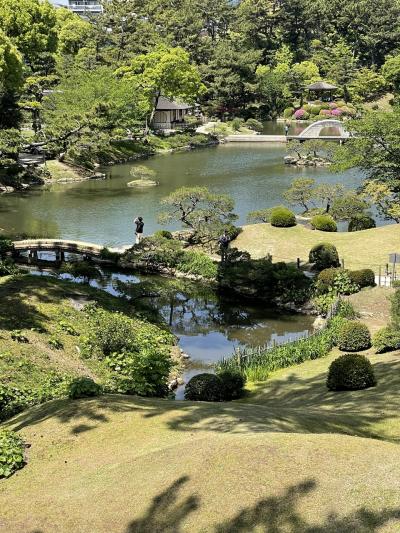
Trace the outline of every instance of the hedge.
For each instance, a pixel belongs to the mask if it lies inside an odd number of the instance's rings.
[[[358,354],[346,354],[341,356],[332,362],[329,368],[326,385],[329,390],[337,391],[352,390],[359,390],[374,386],[377,383],[371,363],[365,356]]]
[[[327,232],[337,232],[337,225],[333,218],[329,215],[325,214],[318,214],[311,218],[311,224],[314,229]]]
[[[296,219],[295,215],[292,211],[287,208],[283,206],[276,206],[271,211],[271,225],[277,227],[291,227],[296,225]]]

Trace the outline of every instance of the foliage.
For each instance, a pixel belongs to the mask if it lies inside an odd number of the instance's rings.
[[[354,78],[351,82],[349,89],[353,100],[364,101],[368,101],[378,97],[384,92],[387,86],[387,82],[384,76],[375,70],[365,67],[358,70]]]
[[[343,270],[339,267],[330,267],[320,271],[317,278],[317,283],[319,291],[323,293],[328,291],[329,288],[333,287],[335,279],[338,273]]]
[[[100,279],[102,276],[100,270],[92,263],[88,261],[74,261],[67,263],[63,263],[60,269],[61,273],[69,274],[75,278],[82,278],[85,283],[89,283],[93,279]]]
[[[21,55],[13,43],[1,29],[1,22],[0,25],[0,94],[7,93],[11,93],[20,89],[23,81],[23,64]],[[0,8],[0,14],[1,12],[1,6]]]
[[[382,328],[374,335],[372,340],[372,344],[375,350],[378,354],[400,349],[400,331],[392,326],[387,326]]]
[[[258,210],[249,212],[247,218],[248,222],[253,223],[266,223],[270,222],[271,218],[271,213],[273,208],[268,208],[266,209]]]
[[[199,275],[205,278],[211,279],[215,279],[217,272],[217,266],[209,256],[203,253],[195,251],[184,251],[179,260],[176,266],[178,271],[190,274]]]
[[[349,221],[355,217],[361,214],[369,207],[369,203],[364,199],[360,197],[360,195],[355,192],[347,192],[341,196],[336,198],[333,203],[330,212],[332,216],[335,220],[342,221]]]
[[[360,269],[362,270],[350,271],[348,272],[351,281],[357,285],[361,288],[368,287],[375,287],[375,272],[370,269]]]
[[[358,314],[349,300],[340,298],[337,304],[336,317],[339,317],[352,320],[356,319],[359,315]]]
[[[400,223],[400,209],[399,202],[398,185],[396,181],[392,181],[392,185],[375,179],[369,180],[364,184],[363,191],[366,197],[371,200],[376,207],[379,214],[386,220],[391,220],[397,223]]]
[[[145,180],[148,179],[152,179],[157,174],[154,170],[149,168],[144,165],[136,165],[131,168],[130,173],[131,176],[137,179]]]
[[[284,191],[283,196],[291,205],[299,205],[303,208],[305,212],[309,211],[309,204],[313,197],[313,188],[315,183],[315,179],[311,178],[297,178],[292,181],[291,186],[288,190]]]
[[[316,270],[323,270],[327,268],[336,267],[340,266],[339,256],[337,250],[335,246],[329,243],[321,243],[316,245],[310,250],[309,257],[309,262],[314,264]]]
[[[272,226],[279,227],[291,227],[296,225],[296,220],[295,215],[292,211],[287,208],[283,206],[279,206],[272,208],[270,221]]]
[[[129,66],[120,67],[117,72],[122,78],[133,80],[147,100],[147,113],[151,124],[161,94],[168,98],[177,98],[188,103],[193,103],[196,97],[205,90],[196,67],[190,63],[190,54],[180,47],[170,47],[159,45],[149,53],[137,55],[131,62]]]
[[[24,452],[24,443],[21,437],[16,433],[12,431],[4,429],[0,429],[0,478],[6,478],[12,475],[17,470],[23,467],[25,463]]]
[[[311,220],[310,222],[313,228],[317,230],[329,232],[336,232],[337,230],[337,226],[333,218],[329,215],[319,214],[320,215],[315,215]]]
[[[241,373],[237,371],[231,370],[221,370],[217,372],[217,376],[219,377],[222,382],[222,397],[224,401],[229,401],[234,400],[239,398],[243,395],[244,391],[244,387],[246,382],[245,376]]]
[[[82,377],[76,379],[71,382],[69,386],[68,393],[69,398],[75,399],[98,396],[101,392],[101,386],[92,379],[87,377]]]
[[[344,354],[332,362],[329,368],[327,380],[327,388],[334,391],[353,390],[359,390],[374,386],[377,384],[372,365],[368,358],[359,354]]]
[[[398,55],[388,56],[382,68],[382,73],[387,82],[391,84],[392,88],[397,92],[399,91],[400,87],[400,54],[396,54]]]
[[[262,122],[259,121],[253,118],[249,118],[245,123],[246,127],[257,132],[262,132],[264,128]]]
[[[11,239],[5,238],[0,237],[0,258],[4,258],[7,253],[12,251],[13,249],[13,244]]]
[[[360,231],[368,229],[375,228],[376,224],[375,220],[370,216],[365,214],[361,214],[354,216],[350,219],[348,227],[348,232]]]
[[[172,240],[173,238],[173,236],[171,232],[167,230],[159,230],[155,232],[154,237],[159,238],[163,238],[168,240]]]
[[[114,252],[105,247],[100,251],[100,257],[101,259],[115,263],[117,263],[120,256],[119,252]]]
[[[185,399],[193,401],[221,401],[223,394],[223,383],[221,379],[218,375],[202,373],[195,376],[190,379],[185,388]]]
[[[0,259],[0,278],[1,276],[5,276],[12,275],[18,273],[19,270],[12,260],[9,259],[3,260]]]
[[[313,307],[319,315],[326,317],[332,308],[338,296],[332,291],[320,294],[312,299]]]
[[[341,351],[358,352],[356,351],[368,349],[371,345],[371,337],[367,326],[364,324],[355,320],[347,320],[343,325],[339,332],[338,342],[338,346]]]
[[[197,241],[204,242],[216,241],[225,228],[228,228],[237,217],[233,212],[234,202],[229,196],[225,195],[211,193],[206,187],[181,187],[166,197],[161,200],[161,204],[169,209],[169,210],[160,214],[159,221],[164,224],[170,222],[179,221],[184,226],[191,229],[194,234],[192,238]]]
[[[309,292],[311,283],[304,273],[295,266],[281,262],[275,263],[272,262],[272,257],[269,256],[263,259],[255,260],[248,258],[245,260],[234,262],[227,262],[220,266],[218,273],[218,282],[221,290],[231,294],[234,293],[252,298],[261,298],[267,301],[278,300],[282,303],[295,302],[296,304],[303,303],[309,296]]]
[[[397,287],[394,294],[390,299],[391,303],[391,323],[395,328],[400,329],[400,288],[398,287]]]
[[[167,392],[167,380],[172,364],[169,348],[173,341],[172,336],[156,326],[142,322],[138,324],[130,318],[120,313],[111,313],[93,305],[85,307],[88,335],[80,340],[83,354],[104,360],[108,367],[115,373],[107,388],[121,393],[136,394],[147,396],[165,396]]]
[[[317,359],[326,356],[333,346],[333,337],[329,327],[309,337],[298,340],[279,346],[256,349],[248,348],[227,358],[222,359],[217,365],[217,372],[225,370],[234,370],[242,372],[249,379],[255,376],[259,379],[265,379],[268,374],[272,371],[302,363],[304,361]]]

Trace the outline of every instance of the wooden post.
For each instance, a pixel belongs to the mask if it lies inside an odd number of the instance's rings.
[[[297,268],[300,269],[300,258],[297,258]]]
[[[381,284],[381,266],[379,266],[379,270],[378,281],[378,285],[380,288]]]
[[[342,267],[344,270],[345,266],[345,262],[343,257],[342,259]]]

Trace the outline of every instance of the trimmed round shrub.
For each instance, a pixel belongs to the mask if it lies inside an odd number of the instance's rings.
[[[271,211],[271,225],[277,227],[291,227],[296,225],[296,221],[295,214],[289,209],[283,206],[274,207]]]
[[[100,385],[96,383],[93,379],[84,377],[82,378],[78,378],[71,382],[69,386],[68,394],[69,398],[74,399],[92,397],[100,395],[102,389]]]
[[[219,376],[213,374],[203,373],[195,376],[190,379],[185,388],[185,399],[193,401],[221,401],[223,397],[223,383]]]
[[[373,346],[377,354],[400,349],[400,331],[390,326],[388,326],[379,330],[374,336],[372,342]]]
[[[341,351],[358,352],[356,351],[368,349],[371,345],[371,336],[368,327],[364,324],[356,320],[347,320],[341,328],[338,334],[338,346]]]
[[[257,132],[262,132],[263,130],[263,126],[262,122],[258,121],[258,120],[253,118],[249,118],[246,122],[245,125],[250,129]]]
[[[321,109],[320,113],[319,111],[319,116],[327,118],[326,117],[332,116],[331,115],[331,110],[327,109]]]
[[[321,243],[316,245],[310,250],[309,255],[309,262],[314,264],[316,269],[320,271],[327,268],[336,267],[340,266],[339,256],[337,250],[335,246],[329,243]]]
[[[290,118],[293,114],[295,110],[293,107],[288,107],[290,108],[286,108],[283,113],[284,118]]]
[[[154,233],[154,237],[164,238],[165,239],[172,240],[173,238],[173,236],[171,232],[167,230],[159,230]]]
[[[246,382],[246,379],[240,372],[232,370],[223,370],[225,371],[218,372],[217,376],[221,379],[223,388],[222,396],[223,400],[228,401],[240,398],[243,394],[244,387]]]
[[[367,215],[360,214],[352,218],[349,223],[348,227],[348,231],[351,232],[360,231],[368,229],[375,228],[376,224],[375,220],[371,217]]]
[[[332,362],[329,368],[327,380],[326,384],[328,389],[333,391],[360,390],[375,386],[377,383],[371,363],[368,358],[360,354],[344,354]]]
[[[319,292],[328,292],[329,287],[333,287],[335,279],[338,274],[344,270],[341,268],[327,268],[319,272],[317,279],[318,283]]]
[[[337,232],[337,225],[333,218],[329,215],[325,214],[318,214],[311,218],[311,224],[313,228],[320,231],[331,232]]]
[[[375,287],[375,273],[370,269],[362,269],[360,270],[352,271],[348,272],[351,281],[357,285],[361,288],[368,287]]]

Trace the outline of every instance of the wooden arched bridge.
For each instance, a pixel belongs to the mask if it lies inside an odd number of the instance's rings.
[[[14,253],[17,257],[23,252],[26,252],[28,257],[28,262],[38,260],[38,252],[55,252],[55,260],[59,262],[65,261],[65,253],[69,253],[91,257],[101,257],[106,246],[102,245],[79,241],[52,239],[26,239],[28,240],[13,241]],[[118,248],[106,248],[111,252],[120,254],[131,247],[133,245],[129,245]]]
[[[288,135],[287,138],[289,140],[297,140],[301,142],[307,140],[314,139],[330,141],[339,141],[341,142],[346,140],[350,137],[350,133],[346,130],[343,122],[338,120],[332,119],[324,119],[311,124],[306,128],[298,135]],[[336,135],[325,135],[321,136],[321,131],[327,128],[333,128],[339,133]]]

